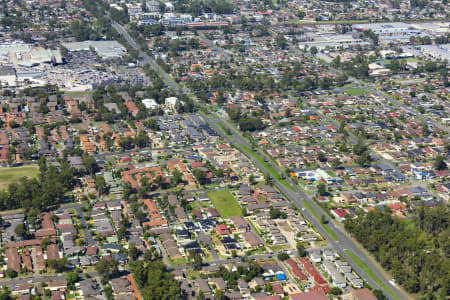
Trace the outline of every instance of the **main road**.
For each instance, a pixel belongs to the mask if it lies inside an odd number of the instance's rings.
[[[127,42],[131,47],[139,52],[139,57],[145,64],[149,64],[152,68],[158,72],[162,78],[165,84],[171,89],[177,92],[180,92],[180,90],[176,83],[170,78],[168,74],[164,72],[154,59],[149,56],[146,52],[142,51],[138,45],[122,25],[110,19],[112,26]],[[108,18],[110,16],[106,15]]]
[[[373,288],[384,290],[388,298],[393,299],[408,299],[408,297],[390,283],[388,278],[384,276],[372,262],[344,232],[331,220],[324,213],[316,204],[309,195],[305,194],[300,188],[289,179],[287,180],[295,192],[292,191],[285,186],[277,178],[272,178],[275,184],[286,196],[296,206],[301,209],[303,214],[308,220],[328,241],[333,248],[343,257],[347,260],[354,270],[360,274],[366,282],[368,282]],[[246,140],[242,138],[238,132],[237,132],[216,115],[214,119],[204,116],[209,125],[222,135],[226,140],[233,144],[253,162],[260,170],[266,174],[270,174],[264,165],[260,164],[253,156],[239,145],[250,146]],[[125,29],[119,24],[111,20],[112,26],[123,36],[130,46],[139,52],[139,57],[145,62],[158,72],[167,86],[177,92],[181,91],[177,85],[160,67],[155,61],[139,48],[137,44]],[[366,264],[390,291],[387,291],[373,280],[346,254],[345,250],[348,250],[363,260]],[[320,216],[324,215],[329,222],[331,230],[338,236],[336,242],[324,229],[322,223],[306,210],[304,206],[300,200],[303,199],[313,208],[315,213]],[[216,122],[220,122],[222,126],[230,129],[232,134],[229,138],[224,131],[218,126]],[[278,166],[269,161],[273,168],[280,174],[282,173]],[[396,298],[392,297],[389,292],[395,293]]]

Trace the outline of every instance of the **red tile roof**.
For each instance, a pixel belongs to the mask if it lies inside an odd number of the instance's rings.
[[[303,280],[307,280],[307,279],[306,275],[303,274],[300,269],[298,265],[293,259],[290,258],[284,261],[289,265],[290,265],[292,271],[295,276],[299,278],[299,279],[303,281]]]
[[[7,268],[11,269],[17,272],[18,274],[20,271],[21,263],[21,259],[19,255],[18,250],[15,248],[8,248],[6,251],[6,256],[8,260],[7,264]]]
[[[311,292],[302,293],[292,294],[290,296],[290,300],[329,300],[329,299],[323,292],[313,291]]]
[[[305,270],[312,276],[317,284],[326,284],[327,282],[327,281],[323,279],[313,266],[308,260],[307,258],[299,258],[299,260],[302,264],[303,265]]]

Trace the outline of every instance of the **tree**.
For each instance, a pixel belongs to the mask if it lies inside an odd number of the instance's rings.
[[[114,297],[111,285],[110,284],[106,284],[108,285],[104,286],[104,293],[107,300],[114,300]]]
[[[271,185],[273,184],[271,175],[269,173],[265,173],[267,174],[264,174],[265,182],[266,185]]]
[[[133,242],[129,245],[128,252],[128,256],[129,256],[132,261],[133,259],[133,261],[137,259],[140,253],[140,251]]]
[[[280,261],[284,261],[288,259],[289,257],[289,256],[286,252],[282,252],[278,254],[277,257]]]
[[[203,261],[202,256],[198,253],[191,252],[189,256],[190,256],[192,267],[193,265],[194,270],[201,270],[203,265]]]
[[[108,189],[107,190],[107,185],[105,180],[103,176],[96,176],[95,179],[95,187],[99,195],[101,195],[106,194]]]
[[[133,140],[131,137],[121,137],[119,141],[119,146],[121,147],[122,151],[129,150],[133,148],[134,147]]]
[[[317,158],[320,162],[324,162],[328,160],[327,159],[324,153],[325,152],[320,151],[317,155]]]
[[[15,227],[14,232],[16,235],[16,236],[20,237],[24,237],[26,232],[25,228],[23,223],[20,223]]]
[[[276,37],[276,43],[279,48],[284,49],[286,48],[288,44],[286,39],[283,34],[278,34]]]
[[[96,264],[95,268],[98,273],[104,278],[106,279],[110,279],[110,278],[118,273],[118,262],[113,259],[108,260],[104,259],[102,259]]]
[[[85,167],[87,172],[92,176],[96,171],[97,165],[96,167],[96,162],[95,158],[87,155],[83,157],[83,163]]]
[[[206,171],[199,169],[195,169],[193,172],[193,174],[197,181],[201,184],[205,184],[206,182]]]
[[[225,294],[223,293],[225,292],[219,289],[216,289],[214,292],[214,299],[217,300],[225,300],[226,298]]]
[[[67,267],[67,258],[64,258],[60,259],[48,259],[46,262],[47,267],[53,269],[57,272],[60,273],[65,271]]]
[[[251,117],[241,117],[238,122],[239,128],[240,130],[245,131],[252,131],[259,130],[263,128],[264,128],[264,124],[262,122],[261,118]]]
[[[118,240],[123,240],[121,239],[125,238],[127,229],[125,226],[120,226],[119,230],[117,232],[117,236]]]
[[[370,151],[365,151],[358,157],[359,158],[355,161],[362,166],[370,165],[371,161],[372,161],[371,156],[369,152]]]
[[[161,175],[160,175],[156,176],[156,177],[154,181],[154,183],[158,185],[158,187],[163,188],[167,188],[167,183],[166,178]]]
[[[5,271],[5,275],[10,278],[14,278],[17,277],[18,273],[14,270],[10,268],[9,268]]]
[[[161,260],[152,261],[144,265],[142,261],[137,260],[137,261],[130,263],[130,268],[137,285],[141,292],[142,298],[145,300],[170,299],[179,299],[181,295],[179,284],[173,277],[173,275],[169,272],[164,264]]]
[[[377,35],[370,29],[365,31],[364,32],[364,33],[367,37],[371,39],[374,45],[374,46],[378,46],[379,40]]]
[[[357,155],[361,155],[363,152],[367,151],[367,147],[362,140],[363,139],[359,139],[357,143],[357,144],[354,145],[353,149],[353,153]]]
[[[75,288],[75,283],[79,281],[79,279],[78,272],[74,271],[76,272],[69,272],[67,275],[66,279],[68,288],[71,290],[74,290]]]
[[[342,295],[343,291],[338,287],[333,287],[330,289],[330,293],[334,295]]]
[[[256,184],[256,180],[255,179],[254,174],[251,174],[249,177],[249,181],[250,185],[252,185]]]
[[[145,126],[153,130],[154,131],[159,131],[160,129],[158,124],[156,120],[152,118],[150,119],[149,119],[145,122]]]
[[[149,146],[150,140],[148,136],[145,131],[140,131],[138,135],[135,138],[134,143],[137,147],[142,148]]]
[[[301,243],[297,243],[296,248],[297,248],[297,252],[300,257],[305,257],[307,253],[305,248],[303,244]]]
[[[204,300],[205,298],[205,296],[202,290],[200,290],[198,294],[196,299],[199,300]]]
[[[446,164],[444,156],[439,154],[439,155],[436,156],[435,160],[433,165],[436,170],[443,170],[447,169],[447,164]]]
[[[341,161],[337,158],[331,161],[331,163],[332,167],[336,169],[339,168],[340,164],[341,166]]]
[[[428,136],[429,134],[429,129],[427,124],[425,122],[422,126],[422,135],[424,136]]]
[[[38,223],[39,219],[40,210],[34,208],[30,208],[32,209],[29,209],[26,215],[29,226],[33,226],[35,229]]]
[[[48,237],[44,238],[41,242],[41,248],[44,250],[46,250],[49,245],[53,243],[52,242],[50,238]]]
[[[271,207],[270,210],[270,218],[273,219],[278,219],[280,218],[285,219],[287,218],[287,214],[286,213],[281,211],[277,209],[275,209]]]
[[[171,184],[175,186],[182,182],[182,180],[183,174],[177,169],[176,169],[172,172],[171,183]]]
[[[370,251],[383,267],[391,271],[397,283],[401,285],[409,292],[413,293],[426,294],[431,290],[433,294],[437,294],[437,289],[430,289],[431,286],[444,286],[448,279],[447,250],[446,238],[448,229],[448,207],[443,203],[437,203],[435,207],[427,207],[419,203],[418,207],[413,209],[414,218],[410,220],[405,220],[393,215],[389,208],[384,211],[374,210],[365,215],[361,215],[356,218],[349,218],[344,221],[345,229],[353,235],[364,247]],[[435,295],[431,295],[426,299],[432,299]],[[440,237],[436,241],[435,237]]]
[[[384,295],[382,290],[376,289],[378,290],[374,290],[373,293],[375,297],[379,300],[385,300],[386,298],[386,296]]]
[[[320,182],[317,187],[317,193],[321,196],[326,196],[328,194],[326,185],[322,182]]]

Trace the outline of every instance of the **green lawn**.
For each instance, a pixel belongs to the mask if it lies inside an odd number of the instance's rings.
[[[209,197],[219,213],[223,218],[227,218],[233,216],[242,216],[242,212],[241,208],[234,198],[229,190],[219,190],[206,193]]]
[[[306,200],[302,199],[301,201],[302,203],[309,212],[311,214],[317,219],[320,220],[320,218],[318,214],[316,212],[312,207]]]
[[[320,221],[320,217],[309,203],[303,199],[301,201],[302,203],[309,212],[311,214],[319,221]],[[330,228],[329,224],[321,224],[323,228],[331,238],[335,241],[339,240],[335,232]]]
[[[217,122],[215,123],[220,127],[227,137],[231,139],[232,137],[232,136],[228,134],[228,130],[221,124],[223,123]]]
[[[343,91],[347,94],[347,95],[352,96],[364,95],[369,93],[370,92],[365,89],[357,88],[353,89],[347,89]]]
[[[175,265],[186,264],[190,261],[186,258],[178,258],[180,259],[170,260],[171,265]]]
[[[75,96],[73,97],[80,96],[81,96],[89,94],[93,94],[93,91],[73,91],[71,92],[65,92],[64,95],[71,96]]]
[[[271,176],[277,180],[292,192],[296,192],[294,188],[284,179],[282,179],[282,176],[267,162],[257,153],[250,148],[244,145],[240,144],[238,145],[247,152],[259,162],[268,172]]]
[[[30,178],[34,178],[38,176],[39,170],[37,165],[24,165],[26,166],[14,167],[8,167],[0,168],[0,187],[3,187],[15,182],[19,181],[21,178],[25,177]]]
[[[374,281],[375,281],[382,290],[387,293],[391,296],[396,299],[401,299],[385,284],[378,278],[372,269],[368,267],[366,263],[363,261],[357,256],[348,250],[344,250],[344,251],[361,269]]]

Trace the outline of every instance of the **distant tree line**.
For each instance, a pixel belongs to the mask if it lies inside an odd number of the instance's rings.
[[[190,1],[182,0],[178,0],[174,2],[175,6],[175,11],[182,13],[188,13],[196,17],[204,13],[229,14],[233,13],[234,5],[232,1],[226,0],[198,0]],[[164,11],[164,7],[160,7],[163,9]]]

